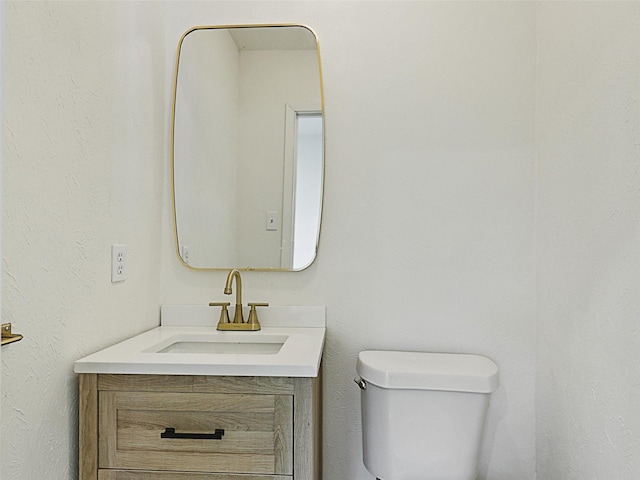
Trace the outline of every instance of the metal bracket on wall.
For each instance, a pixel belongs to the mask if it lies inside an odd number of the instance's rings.
[[[22,339],[24,335],[12,333],[11,327],[11,323],[6,323],[1,325],[1,345],[4,346],[4,345],[16,342]]]

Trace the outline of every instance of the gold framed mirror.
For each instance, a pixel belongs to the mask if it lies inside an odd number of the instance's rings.
[[[190,29],[180,38],[175,70],[171,151],[172,157],[172,185],[176,251],[181,262],[190,268],[298,271],[308,267],[316,257],[319,240],[324,186],[324,116],[321,65],[317,37],[311,29],[302,25],[275,25],[200,26]]]

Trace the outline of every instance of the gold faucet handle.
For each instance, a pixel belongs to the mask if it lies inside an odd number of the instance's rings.
[[[247,324],[254,326],[252,328],[253,330],[257,330],[261,329],[257,314],[256,307],[266,307],[270,305],[268,303],[258,302],[247,303],[250,308],[249,316]]]
[[[222,307],[218,324],[218,326],[221,324],[230,323],[229,315],[228,312],[227,307],[231,304],[228,302],[211,302],[210,301],[209,306],[218,306]]]

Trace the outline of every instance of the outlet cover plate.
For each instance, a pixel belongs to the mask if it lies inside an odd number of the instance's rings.
[[[114,283],[124,281],[126,278],[126,245],[118,244],[113,244],[111,251],[111,282]]]

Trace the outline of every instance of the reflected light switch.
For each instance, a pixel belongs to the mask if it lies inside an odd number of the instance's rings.
[[[280,225],[279,215],[277,211],[267,211],[266,216],[266,230],[269,231],[275,231],[279,230],[279,223]]]

